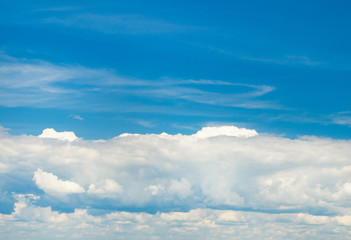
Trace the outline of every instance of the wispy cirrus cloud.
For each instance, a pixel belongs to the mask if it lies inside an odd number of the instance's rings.
[[[127,14],[106,15],[102,15],[85,13],[86,14],[81,14],[68,16],[64,17],[53,17],[45,19],[43,23],[50,24],[58,24],[63,25],[69,27],[73,27],[92,30],[108,34],[129,34],[133,35],[156,34],[185,33],[185,32],[200,31],[201,27],[181,25],[176,24],[167,22],[163,20],[149,18],[141,15]]]
[[[74,119],[83,121],[85,119],[79,115],[72,114],[68,116]]]
[[[315,60],[310,57],[306,55],[292,54],[287,54],[279,56],[273,56],[269,55],[263,56],[247,55],[239,53],[235,51],[218,47],[200,44],[193,44],[195,45],[221,54],[238,59],[253,62],[258,62],[263,63],[280,65],[297,66],[308,66],[312,67],[319,66],[325,64],[325,62]]]
[[[323,62],[317,61],[312,60],[311,58],[304,55],[301,56],[297,55],[286,55],[279,58],[266,58],[254,57],[244,56],[240,59],[256,62],[268,63],[282,65],[297,65],[314,66],[318,66],[322,64],[323,64]]]
[[[262,96],[271,92],[275,89],[274,87],[262,85],[263,86],[251,85],[241,85],[247,87],[247,92],[241,93],[226,93],[216,92],[208,90],[202,90],[195,87],[182,87],[176,85],[169,87],[156,88],[144,91],[144,90],[137,91],[141,94],[148,96],[156,96],[160,98],[170,98],[183,99],[191,102],[195,102],[205,104],[222,106],[233,107],[245,108],[250,109],[283,109],[283,106],[273,101],[261,101],[256,98]],[[239,85],[233,84],[234,85],[226,84],[232,86],[237,86]]]
[[[0,84],[1,88],[0,105],[10,107],[24,106],[41,107],[80,108],[83,103],[85,108],[114,108],[117,101],[124,101],[124,106],[131,103],[126,100],[120,98],[137,97],[151,101],[162,99],[175,102],[182,100],[192,103],[198,103],[208,105],[254,109],[283,109],[281,105],[273,100],[260,100],[260,97],[266,95],[275,90],[274,86],[260,85],[255,85],[209,80],[190,80],[164,78],[153,80],[146,80],[117,75],[113,70],[105,69],[92,69],[81,66],[59,65],[39,60],[17,59],[3,56],[0,68]],[[132,103],[136,107],[142,107],[143,103],[136,104]]]
[[[33,11],[44,12],[64,12],[77,10],[82,9],[82,7],[74,6],[61,6],[57,7],[43,8],[38,8]]]
[[[351,127],[351,111],[342,111],[344,112],[339,112],[335,114],[330,115],[329,118],[330,118],[332,123],[334,124],[347,126]]]

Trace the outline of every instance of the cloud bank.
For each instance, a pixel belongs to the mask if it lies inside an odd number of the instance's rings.
[[[135,212],[117,211],[102,215],[92,215],[85,209],[77,209],[70,213],[62,213],[55,211],[50,207],[40,207],[35,205],[41,198],[31,194],[19,194],[15,196],[16,200],[14,211],[11,215],[0,214],[1,236],[5,239],[18,239],[22,238],[31,239],[102,239],[193,239],[197,240],[206,239],[341,239],[348,239],[351,222],[351,215],[341,217],[317,216],[301,213],[291,213],[275,214],[241,211],[207,209],[209,208],[195,209],[185,212],[159,212],[155,214],[150,214],[143,212]],[[40,229],[39,235],[36,230]]]
[[[42,225],[49,226],[54,221],[61,221],[66,234],[74,232],[74,226],[78,229],[85,229],[81,234],[104,228],[105,234],[127,236],[128,231],[137,230],[133,239],[143,239],[142,235],[164,238],[168,230],[175,239],[201,239],[206,232],[214,239],[242,239],[246,234],[246,239],[260,239],[260,232],[271,233],[278,238],[320,238],[321,234],[342,239],[348,232],[345,227],[351,225],[351,211],[349,204],[351,193],[351,141],[312,137],[292,139],[266,134],[259,134],[254,130],[238,128],[231,126],[202,128],[195,135],[144,134],[124,134],[108,140],[89,140],[77,139],[73,141],[24,135],[12,136],[2,129],[0,136],[0,146],[1,202],[11,201],[15,204],[12,214],[2,210],[1,223],[6,225],[11,221],[19,221],[29,228],[41,221]],[[7,236],[15,226],[8,226],[0,234]],[[275,233],[276,228],[285,229]],[[340,232],[333,233],[333,228]],[[29,214],[35,212],[35,217]]]

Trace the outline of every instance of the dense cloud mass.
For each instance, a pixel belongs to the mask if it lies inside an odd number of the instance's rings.
[[[124,134],[108,140],[83,140],[68,132],[64,134],[46,130],[41,136],[12,136],[3,129],[0,134],[0,155],[1,193],[0,202],[4,206],[14,205],[13,210],[1,208],[0,224],[7,227],[0,229],[0,236],[10,236],[14,227],[7,224],[14,221],[22,224],[23,231],[34,226],[37,221],[48,227],[57,222],[63,230],[60,234],[74,236],[74,229],[82,229],[80,237],[91,232],[103,232],[109,237],[117,235],[122,238],[129,232],[129,239],[150,239],[150,235],[156,238],[201,239],[207,234],[216,239],[256,239],[261,239],[260,231],[273,234],[278,238],[288,237],[292,239],[313,238],[322,233],[326,239],[331,237],[343,239],[348,233],[347,226],[351,226],[351,211],[349,204],[351,193],[351,141],[312,137],[292,139],[265,134],[258,135],[256,131],[227,126],[221,127],[205,128],[193,135],[145,134]],[[46,234],[56,236],[53,229],[48,229]],[[201,234],[195,234],[202,228]],[[281,232],[273,230],[279,228]]]

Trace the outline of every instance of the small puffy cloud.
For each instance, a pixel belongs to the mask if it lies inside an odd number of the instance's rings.
[[[330,221],[331,220],[330,217],[326,216],[317,216],[303,213],[299,213],[298,215],[297,213],[297,220],[303,221],[304,222],[308,224],[328,224]]]
[[[52,128],[48,128],[43,130],[42,134],[41,134],[37,137],[44,138],[51,138],[58,139],[64,141],[70,141],[70,142],[75,140],[78,139],[74,132],[68,131],[61,132],[57,132]]]
[[[222,222],[234,222],[239,221],[239,219],[238,215],[235,211],[231,211],[230,210],[226,211],[223,211],[223,212],[219,214],[217,221]]]
[[[193,193],[191,189],[191,185],[187,179],[183,178],[180,181],[176,180],[172,180],[168,190],[170,194],[179,197],[180,199],[184,199],[188,197]]]
[[[349,226],[351,226],[351,215],[346,215],[342,216],[337,216],[333,218],[336,222],[342,225]]]
[[[152,195],[157,195],[164,190],[164,187],[162,185],[158,184],[159,185],[149,185],[147,189],[151,192]]]
[[[162,220],[169,222],[182,221],[199,221],[204,218],[206,217],[206,211],[202,209],[194,209],[188,212],[177,212],[163,213],[162,212],[160,216]]]
[[[77,193],[82,193],[86,191],[78,184],[74,182],[70,181],[65,181],[61,180],[55,175],[51,173],[45,172],[41,169],[37,169],[34,173],[33,181],[35,181],[36,185],[46,193],[55,195]]]
[[[107,179],[103,181],[102,181],[98,184],[97,185],[93,184],[90,185],[88,189],[87,193],[96,194],[105,194],[122,193],[123,191],[123,190],[122,186],[112,179]]]
[[[256,136],[259,134],[254,130],[243,128],[238,128],[234,126],[221,126],[219,127],[205,127],[203,128],[195,134],[194,135],[195,137],[200,138],[206,138],[220,136],[229,136],[242,137],[246,138]]]
[[[30,194],[18,194],[13,197],[16,199],[14,211],[10,214],[0,214],[0,224],[4,227],[0,228],[0,238],[5,239],[60,239],[64,238],[95,239],[105,238],[110,239],[129,239],[133,240],[164,239],[279,239],[349,239],[350,215],[344,215],[335,217],[296,213],[285,213],[277,214],[247,211],[220,210],[200,208],[184,212],[175,211],[164,213],[158,212],[154,214],[138,212],[114,211],[110,213],[92,214],[85,209],[76,209],[70,213],[61,213],[49,207],[41,207],[36,205],[40,197]]]

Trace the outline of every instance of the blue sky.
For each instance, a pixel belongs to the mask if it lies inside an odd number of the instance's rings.
[[[346,239],[350,237],[351,215],[350,203],[351,191],[351,99],[350,95],[351,57],[351,28],[350,1],[52,1],[4,1],[0,5],[0,238],[13,239],[102,239],[250,239]]]
[[[243,127],[252,127],[261,131],[296,137],[300,135],[312,135],[342,138],[349,138],[351,122],[349,88],[350,62],[349,3],[326,1],[314,2],[248,1],[195,2],[135,1],[108,3],[83,1],[40,2],[2,1],[0,24],[2,35],[0,40],[1,50],[1,73],[3,96],[0,102],[1,124],[15,134],[39,134],[46,126],[61,130],[73,130],[85,139],[109,138],[124,132],[149,133],[193,133],[203,126],[212,125],[233,124]],[[23,66],[29,67],[27,71],[17,72]],[[72,118],[79,115],[81,120]]]

